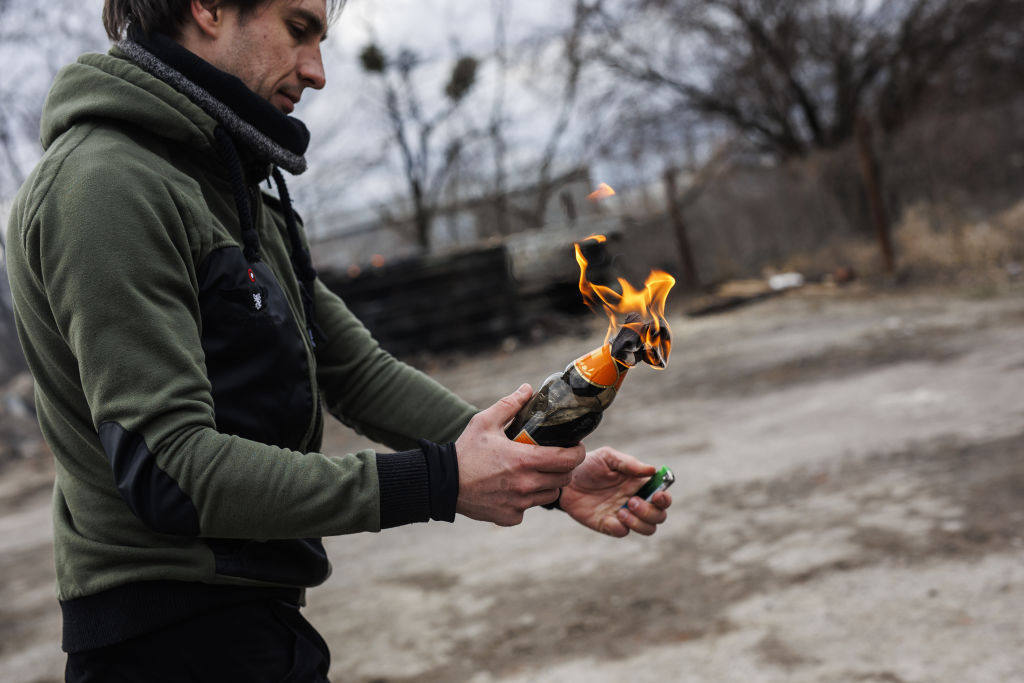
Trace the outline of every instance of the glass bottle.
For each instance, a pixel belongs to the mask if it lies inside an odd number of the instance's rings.
[[[578,443],[599,425],[604,410],[612,403],[629,369],[640,360],[648,360],[641,334],[632,327],[622,327],[612,341],[578,358],[568,365],[563,372],[551,374],[505,430],[506,436],[515,441],[538,445],[568,447]]]

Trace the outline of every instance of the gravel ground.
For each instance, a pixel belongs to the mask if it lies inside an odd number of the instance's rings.
[[[808,289],[701,320],[673,318],[674,352],[668,370],[635,369],[590,444],[609,444],[656,464],[669,464],[678,475],[670,518],[654,537],[605,538],[582,528],[555,511],[531,510],[520,527],[501,528],[461,518],[453,525],[435,523],[327,540],[336,570],[324,585],[309,591],[307,615],[332,647],[336,681],[967,681],[1024,681],[1024,457],[1024,344],[1024,290],[1016,286],[978,299],[962,291],[842,292]],[[0,681],[60,681],[59,612],[54,601],[48,501],[53,470],[46,458],[7,463],[0,475]],[[580,334],[507,352],[420,361],[435,377],[481,407],[526,381],[534,383],[602,340],[597,321]],[[324,450],[343,453],[366,443],[339,426],[329,428]]]

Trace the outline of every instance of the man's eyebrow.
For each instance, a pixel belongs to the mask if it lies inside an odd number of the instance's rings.
[[[293,15],[299,17],[308,24],[310,32],[316,34],[320,34],[320,41],[323,42],[328,36],[326,27],[324,22],[319,16],[308,10],[301,8],[293,8],[291,11]]]

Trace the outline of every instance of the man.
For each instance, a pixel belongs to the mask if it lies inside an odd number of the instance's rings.
[[[306,90],[326,85],[320,53],[331,9],[324,0],[106,0],[103,22],[116,44],[108,55],[85,55],[57,76],[40,123],[45,155],[14,201],[7,253],[19,335],[37,384],[37,412],[58,466],[54,497],[55,550],[68,680],[325,681],[330,658],[324,642],[299,613],[304,588],[324,582],[331,570],[319,537],[464,516],[505,525],[518,524],[527,508],[556,502],[579,523],[614,536],[654,533],[672,499],[664,492],[649,503],[630,496],[655,469],[612,449],[544,448],[510,442],[501,429],[531,395],[527,384],[480,413],[433,381],[383,352],[340,300],[318,282],[280,170],[302,173],[309,132],[288,115]],[[321,454],[322,401],[335,418],[401,453]],[[278,183],[279,201],[258,190],[269,175]]]

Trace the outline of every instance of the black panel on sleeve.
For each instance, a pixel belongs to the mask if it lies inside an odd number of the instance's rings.
[[[98,432],[101,443],[111,463],[117,489],[135,515],[153,530],[162,533],[190,536],[198,536],[200,528],[198,513],[193,502],[182,490],[175,480],[158,467],[155,456],[151,453],[140,434],[130,432],[115,422],[104,422],[99,427]]]

